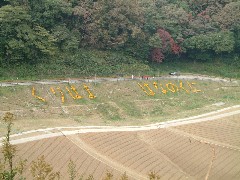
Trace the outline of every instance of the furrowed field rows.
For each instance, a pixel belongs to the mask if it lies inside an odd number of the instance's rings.
[[[228,145],[237,146],[240,150],[240,116],[238,113],[237,115],[231,116],[227,118],[220,119],[212,121],[204,122],[179,126],[175,127],[177,129],[185,132],[191,134],[210,139],[227,144]]]
[[[150,133],[146,132],[140,133],[141,139],[160,152],[164,154],[170,158],[170,160],[182,168],[183,171],[192,176],[198,179],[204,179],[207,173],[210,164],[213,160],[213,166],[211,171],[210,178],[217,179],[235,179],[239,178],[239,175],[236,174],[240,172],[240,151],[230,149],[210,144],[200,140],[196,140],[196,139],[190,136],[188,137],[174,132],[167,129],[160,130],[154,130]]]
[[[86,179],[91,173],[95,179],[100,179],[104,177],[106,172],[109,171],[115,175],[120,177],[121,173],[108,166],[102,162],[91,156],[87,153],[74,144],[67,138],[61,135],[60,137],[45,139],[17,145],[18,152],[18,156],[23,159],[27,159],[27,164],[26,169],[29,170],[30,168],[30,162],[36,161],[38,157],[44,155],[47,162],[53,165],[55,171],[60,171],[62,175],[68,174],[67,169],[68,171],[68,163],[72,160],[76,165],[76,169],[79,175],[83,175]],[[31,179],[30,171],[26,171],[26,175],[27,179]],[[66,179],[66,176],[62,176],[62,179]]]
[[[38,140],[37,139],[21,144],[17,144],[17,153],[20,158],[28,160],[26,173],[27,179],[31,179],[30,168],[30,162],[35,161],[39,157],[44,155],[47,162],[53,165],[55,171],[60,171],[63,179],[70,179],[67,177],[68,171],[68,163],[72,160],[76,165],[76,169],[79,175],[84,175],[85,179],[91,173],[96,180],[100,180],[105,176],[107,171],[113,172],[114,179],[119,178],[125,171],[130,179],[141,180],[148,179],[147,175],[152,171],[159,175],[163,179],[175,180],[184,179],[235,180],[240,180],[240,136],[239,132],[240,124],[239,114],[207,121],[203,118],[204,122],[192,123],[181,125],[179,121],[172,125],[170,124],[164,128],[133,130],[125,129],[121,130],[116,127],[111,129],[107,128],[101,132],[97,131],[102,129],[98,126],[90,132],[91,129],[80,129],[75,133],[71,133],[62,129],[62,133],[59,133],[60,129],[49,133],[58,133],[58,137],[49,138]]]
[[[98,152],[107,156],[113,160],[118,162],[138,172],[144,174],[148,174],[151,170],[161,175],[162,179],[179,179],[189,177],[182,170],[169,160],[169,158],[164,155],[156,150],[150,147],[144,142],[137,137],[139,135],[135,132],[121,132],[119,133],[114,132],[110,133],[96,133],[82,134],[78,136],[88,144],[98,151]]]

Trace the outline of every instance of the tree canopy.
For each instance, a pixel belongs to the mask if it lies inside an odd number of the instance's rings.
[[[240,45],[240,0],[139,0],[6,0],[0,2],[0,62],[5,64],[12,63],[37,63],[42,59],[50,60],[53,55],[60,53],[73,53],[79,51],[80,48],[86,48],[120,50],[125,52],[132,56],[160,62],[168,56],[176,56],[187,55],[193,53],[197,54],[206,53],[212,54],[233,53],[238,53]]]

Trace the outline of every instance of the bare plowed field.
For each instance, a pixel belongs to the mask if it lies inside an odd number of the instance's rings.
[[[68,179],[67,175],[68,165],[70,158],[76,165],[76,169],[80,174],[78,175],[83,175],[84,178],[87,178],[91,174],[97,179],[102,179],[107,171],[112,172],[118,176],[120,176],[120,172],[113,168],[100,161],[94,157],[93,157],[73,143],[67,138],[64,136],[60,136],[60,137],[45,139],[22,144],[18,145],[18,156],[24,159],[27,159],[28,163],[26,169],[30,169],[30,162],[35,160],[40,156],[44,155],[46,161],[53,165],[55,171],[60,171],[62,176],[61,175],[61,179]],[[30,171],[26,171],[27,179],[32,179],[31,176]]]
[[[111,171],[117,180],[125,171],[129,178],[139,180],[144,179],[148,179],[148,173],[153,171],[163,179],[177,180],[180,179],[190,179],[233,180],[240,180],[240,117],[238,113],[227,117],[206,121],[181,125],[171,126],[146,130],[128,130],[124,131],[114,130],[102,132],[84,132],[83,130],[73,134],[67,133],[60,134],[56,137],[33,140],[29,142],[17,144],[18,156],[28,160],[27,169],[25,173],[28,179],[32,179],[29,169],[30,167],[30,162],[36,160],[39,156],[44,155],[47,162],[53,165],[55,171],[61,171],[61,179],[69,179],[68,174],[68,164],[71,158],[76,165],[76,169],[79,175],[83,175],[86,178],[91,173],[95,179],[103,179],[107,171]]]
[[[198,140],[191,136],[184,136],[180,134],[173,131],[169,131],[169,129],[155,130],[150,133],[141,133],[142,139],[152,147],[162,153],[169,157],[171,161],[181,167],[184,172],[197,179],[204,179],[212,162],[213,164],[210,175],[209,174],[210,179],[238,179],[234,176],[239,176],[240,174],[237,175],[236,172],[240,173],[240,152],[237,150],[232,150],[227,147],[223,147],[211,144],[204,141]]]
[[[227,146],[230,145],[240,147],[240,114],[236,114],[238,115],[234,115],[227,118],[223,118],[213,121],[203,122],[181,126],[174,127],[177,129],[188,133],[191,134],[206,138],[227,144]]]

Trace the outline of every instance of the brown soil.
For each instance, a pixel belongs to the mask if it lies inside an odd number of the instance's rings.
[[[110,132],[98,132],[80,133],[69,135],[64,135],[52,138],[47,138],[19,144],[17,144],[18,156],[28,160],[26,175],[28,180],[32,178],[29,170],[31,161],[36,160],[39,156],[44,155],[47,161],[53,165],[55,171],[60,171],[62,175],[62,179],[68,179],[67,166],[71,158],[76,165],[76,168],[79,175],[84,175],[85,179],[91,173],[95,179],[102,179],[107,171],[113,172],[115,179],[125,172],[126,172],[130,179],[137,179],[135,180],[147,179],[147,174],[152,171],[156,172],[162,179],[202,179],[225,180],[227,179],[236,180],[240,179],[240,130],[240,116],[239,114],[214,120],[195,123],[155,129],[138,131],[114,131],[114,129]],[[53,133],[58,131],[55,129]]]

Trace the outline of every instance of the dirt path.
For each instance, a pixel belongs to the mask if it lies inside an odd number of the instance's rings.
[[[42,129],[25,132],[21,134],[12,135],[12,143],[17,145],[20,153],[24,158],[33,160],[41,155],[45,155],[47,159],[51,163],[62,172],[67,172],[65,166],[69,159],[74,159],[77,166],[79,174],[84,173],[92,174],[96,171],[94,177],[98,177],[97,169],[103,173],[105,166],[112,169],[116,177],[116,173],[120,175],[126,172],[130,179],[142,180],[147,179],[147,175],[151,170],[160,175],[162,179],[203,179],[209,176],[209,179],[235,179],[239,178],[239,169],[240,162],[239,158],[240,149],[239,132],[238,128],[240,119],[240,105],[237,105],[216,111],[188,118],[154,124],[143,126],[91,126],[69,127],[61,127]],[[218,138],[216,139],[210,137],[219,137],[218,132],[211,128],[210,126],[206,133],[215,133],[215,136],[202,136],[196,133],[188,132],[186,126],[198,126],[201,130],[201,121],[204,124],[213,123],[215,128],[220,128],[225,139]],[[217,123],[220,121],[228,122],[233,116],[236,117],[232,125],[236,124],[233,129],[226,123]],[[226,141],[230,136],[233,141]]]
[[[122,132],[126,131],[130,132],[133,131],[137,131],[152,130],[160,128],[166,128],[196,123],[207,121],[212,121],[218,119],[240,114],[240,105],[230,107],[226,108],[209,113],[204,114],[183,119],[175,120],[164,122],[153,124],[142,126],[90,126],[68,127],[59,127],[43,129],[34,130],[25,132],[18,134],[13,135],[11,136],[13,145],[14,144],[19,144],[38,140],[43,139],[65,135],[66,136],[83,133],[98,132]]]
[[[142,175],[137,172],[134,171],[134,170],[122,165],[122,164],[119,163],[108,158],[108,157],[101,154],[93,148],[92,148],[87,144],[79,138],[77,136],[73,135],[68,135],[70,136],[66,136],[67,138],[81,149],[85,151],[88,154],[99,161],[111,167],[116,170],[121,172],[125,172],[131,177],[134,179],[140,179],[145,180],[149,179],[147,177]]]
[[[96,78],[90,79],[92,78],[86,79],[70,79],[70,78],[66,80],[50,80],[32,81],[28,81],[20,82],[22,81],[10,82],[0,82],[0,86],[4,87],[17,86],[17,85],[22,86],[30,86],[38,84],[47,85],[53,84],[74,83],[100,82],[109,81],[115,82],[117,81],[142,80],[142,78],[141,77],[137,77],[115,78],[103,78],[99,77],[101,78]],[[213,77],[203,75],[187,74],[182,74],[184,75],[174,76],[169,76],[151,77],[147,78],[150,80],[157,80],[172,79],[191,80],[200,80],[220,82],[229,82],[239,84],[240,82],[239,80],[227,78]]]
[[[209,139],[194,135],[195,134],[190,134],[174,128],[167,128],[168,131],[172,132],[181,136],[192,138],[197,141],[201,142],[202,143],[218,146],[223,148],[227,148],[235,151],[239,151],[240,153],[240,147],[231,145],[217,141],[215,141],[211,139]]]
[[[143,126],[93,126],[59,127],[34,130],[16,134],[11,136],[12,144],[16,144],[19,146],[27,146],[27,144],[36,144],[44,141],[46,144],[46,152],[39,147],[39,151],[33,151],[55,157],[55,155],[67,160],[69,155],[76,158],[81,155],[76,156],[73,152],[85,152],[87,158],[85,159],[103,164],[121,173],[126,172],[130,179],[147,179],[146,173],[155,168],[163,177],[163,179],[180,179],[179,177],[187,177],[191,179],[202,177],[215,177],[215,179],[219,179],[218,164],[222,165],[224,161],[228,165],[230,170],[236,171],[239,164],[238,158],[240,150],[239,141],[227,141],[211,138],[216,136],[203,136],[179,129],[180,126],[192,125],[204,122],[213,122],[220,119],[235,116],[240,122],[240,105],[234,106],[192,117],[147,125]],[[51,81],[52,80],[29,82],[10,82],[0,83],[0,87],[23,85],[28,86],[36,84],[51,84],[92,82],[113,81],[135,80],[130,78],[104,78],[102,79],[73,80]],[[235,83],[239,86],[239,81],[235,80],[216,78],[204,76],[191,75],[156,77],[153,79],[181,79],[204,80]],[[235,136],[229,133],[233,129],[228,129],[225,137],[232,137],[237,139],[239,136],[238,130],[234,129]],[[82,167],[87,167],[90,169],[94,166],[99,166],[95,163],[87,165],[87,161],[82,163]],[[66,147],[66,151],[58,146],[56,139],[62,139],[66,140],[59,145]],[[225,170],[222,166],[222,174],[232,175]],[[232,158],[233,163],[228,163],[227,160]],[[198,163],[201,159],[206,160],[198,165]],[[212,148],[214,146],[214,156],[212,157]],[[217,159],[215,159],[215,148],[217,155]],[[32,152],[31,147],[26,150]],[[73,148],[72,154],[68,151]],[[224,158],[231,155],[231,158]],[[108,137],[104,134],[110,134]],[[71,147],[76,145],[76,150],[74,147]],[[229,179],[226,175],[225,179]]]

